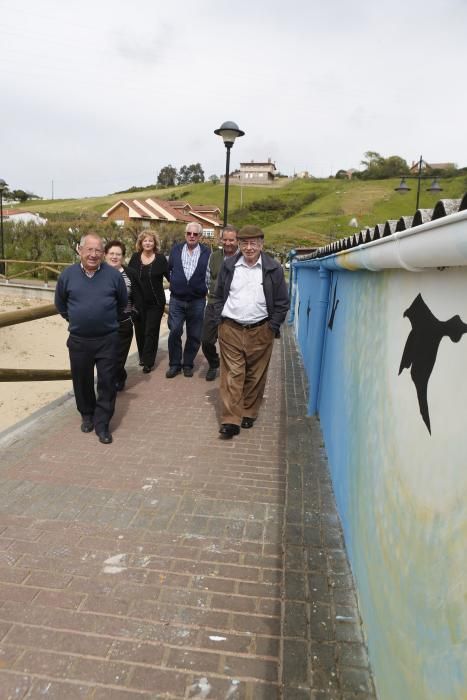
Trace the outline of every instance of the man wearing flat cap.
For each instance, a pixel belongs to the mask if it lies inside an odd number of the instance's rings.
[[[252,428],[258,414],[264,391],[274,339],[280,335],[280,326],[285,319],[289,305],[288,292],[281,265],[263,251],[264,233],[258,226],[245,226],[238,233],[239,252],[235,255],[225,259],[219,274],[214,300],[215,318],[219,325],[221,422],[220,437],[228,440],[240,433],[240,428]]]

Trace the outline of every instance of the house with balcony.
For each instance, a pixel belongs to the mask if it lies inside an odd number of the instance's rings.
[[[234,183],[250,185],[250,184],[259,185],[268,185],[273,184],[278,171],[275,164],[270,157],[266,162],[259,162],[252,160],[248,162],[244,162],[240,163],[240,169],[232,172],[229,177],[230,182]],[[225,178],[221,176],[221,182],[224,182]]]

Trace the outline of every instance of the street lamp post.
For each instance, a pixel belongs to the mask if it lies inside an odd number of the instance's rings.
[[[418,164],[418,171],[416,175],[410,176],[402,176],[399,186],[394,189],[402,194],[409,192],[411,188],[408,187],[405,181],[407,179],[417,179],[417,189],[416,206],[415,210],[416,212],[419,208],[421,181],[423,179],[433,179],[431,186],[427,190],[428,192],[437,193],[443,191],[438,182],[438,177],[433,177],[429,175],[422,175],[423,158],[421,155]]]
[[[4,241],[3,218],[3,193],[8,187],[7,183],[2,179],[0,179],[0,274],[5,275],[5,264],[4,260],[5,256],[4,251]]]
[[[227,225],[228,207],[229,172],[230,168],[230,151],[237,137],[243,136],[245,132],[241,131],[236,123],[231,121],[226,121],[219,128],[214,131],[215,134],[222,136],[226,149],[226,165],[225,178],[224,201],[224,219],[223,223],[224,227]]]

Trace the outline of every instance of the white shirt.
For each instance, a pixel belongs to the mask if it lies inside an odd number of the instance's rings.
[[[187,281],[189,281],[195,270],[199,260],[201,249],[199,244],[196,245],[191,254],[189,252],[188,245],[185,243],[183,247],[181,256],[182,264]]]
[[[261,258],[251,267],[247,265],[242,255],[235,264],[234,272],[228,298],[222,310],[222,317],[229,318],[243,324],[255,323],[265,319],[268,315],[267,307],[263,287],[263,280]]]

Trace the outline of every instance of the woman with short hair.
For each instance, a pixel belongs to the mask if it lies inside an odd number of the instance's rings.
[[[125,258],[126,248],[124,243],[118,240],[111,240],[105,244],[104,251],[106,263],[121,272],[124,281],[127,288],[128,298],[128,302],[120,319],[118,332],[119,336],[119,343],[117,359],[116,382],[117,391],[123,391],[127,377],[125,366],[133,336],[133,317],[143,314],[143,296],[138,277],[134,271],[123,264]]]
[[[160,242],[157,233],[151,230],[145,230],[139,234],[136,243],[136,251],[132,256],[129,262],[129,267],[137,273],[142,289],[144,305],[144,318],[135,320],[135,329],[140,361],[144,373],[150,373],[154,367],[158,346],[161,321],[165,306],[165,294],[163,286],[163,278],[168,279],[168,265],[166,257],[160,251]]]

